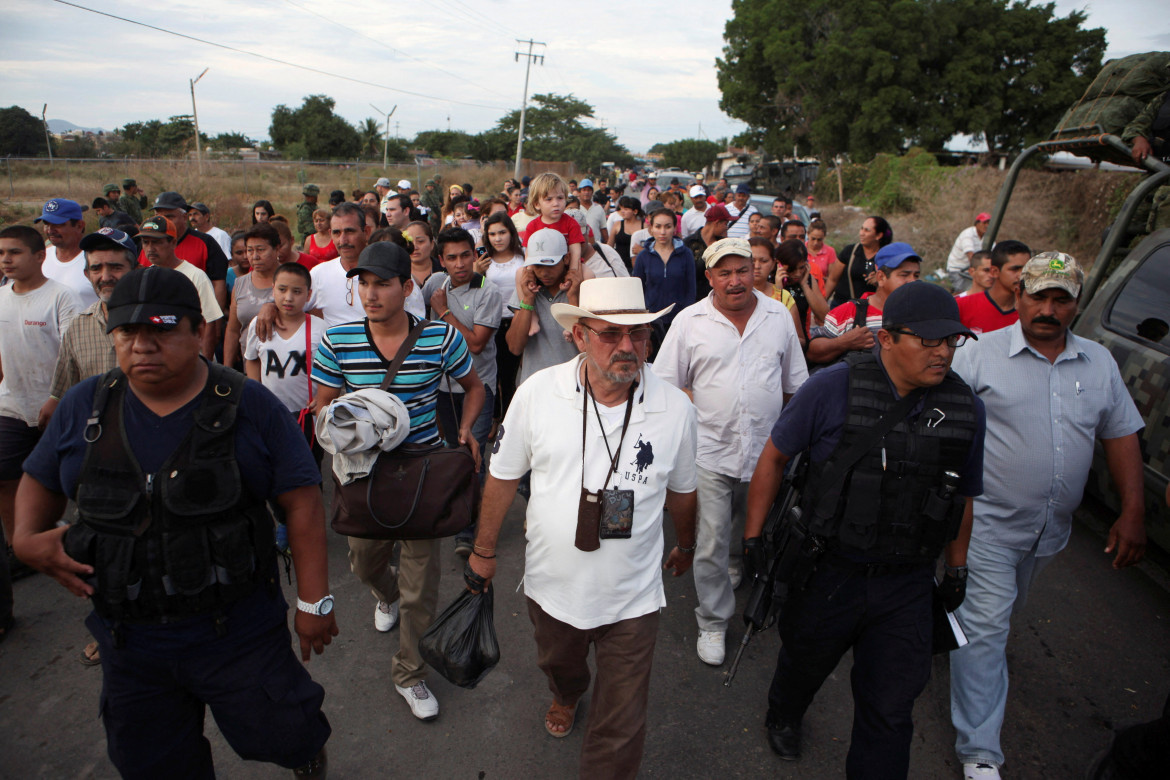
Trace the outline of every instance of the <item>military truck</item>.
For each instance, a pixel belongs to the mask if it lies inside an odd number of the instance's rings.
[[[1078,335],[1108,347],[1146,425],[1140,435],[1143,451],[1147,530],[1150,540],[1165,551],[1170,551],[1170,515],[1165,502],[1170,464],[1170,229],[1155,230],[1143,236],[1146,220],[1134,218],[1144,209],[1148,209],[1155,190],[1170,183],[1170,166],[1150,154],[1141,165],[1150,174],[1136,184],[1126,198],[1086,276],[1072,330]],[[1133,165],[1130,147],[1120,139],[1116,120],[1106,120],[1108,129],[1099,120],[1077,125],[1067,120],[1086,115],[1083,98],[1066,116],[1050,139],[1025,149],[1010,168],[996,204],[982,247],[990,250],[1005,215],[1018,174],[1027,160],[1037,154],[1051,154],[1061,151]],[[1102,451],[1099,444],[1088,489],[1116,510],[1120,503],[1112,488]]]

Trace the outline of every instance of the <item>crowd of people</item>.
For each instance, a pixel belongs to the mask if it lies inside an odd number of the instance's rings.
[[[844,653],[852,648],[855,719],[846,769],[848,777],[906,777],[914,703],[930,676],[932,600],[956,614],[970,641],[950,655],[956,753],[968,779],[1000,777],[1009,619],[1037,575],[1065,545],[1099,439],[1123,501],[1107,545],[1116,569],[1139,562],[1144,550],[1140,418],[1108,351],[1069,332],[1085,274],[1074,257],[1005,239],[983,252],[987,213],[959,237],[946,265],[953,289],[921,279],[923,259],[877,214],[864,218],[855,241],[835,251],[819,213],[778,195],[762,214],[747,187],[622,175],[611,187],[542,172],[477,196],[471,184],[377,180],[371,190],[333,191],[319,208],[320,187],[307,183],[293,222],[259,199],[242,231],[216,228],[214,208],[168,190],[150,201],[131,178],[92,201],[100,226],[88,232],[82,205],[62,197],[46,201],[36,224],[0,228],[0,519],[16,557],[0,556],[0,641],[15,629],[10,567],[31,566],[94,601],[84,662],[103,666],[103,711],[111,761],[124,777],[157,777],[182,764],[195,776],[214,776],[201,721],[207,706],[239,755],[323,777],[329,728],[322,689],[293,655],[276,565],[282,553],[297,567],[295,628],[304,662],[339,633],[328,581],[318,417],[346,395],[378,390],[395,362],[389,391],[406,411],[385,433],[415,446],[467,446],[484,480],[480,518],[455,538],[469,590],[484,590],[498,571],[497,536],[517,493],[526,501],[524,584],[539,660],[553,697],[543,723],[551,738],[567,736],[592,679],[593,693],[580,765],[582,777],[635,777],[641,763],[664,570],[694,574],[697,661],[722,667],[739,587],[767,571],[762,534],[786,470],[805,459],[803,555],[815,564],[790,586],[778,619],[783,643],[762,724],[780,759],[801,757],[803,714]],[[348,537],[350,570],[372,593],[375,629],[401,632],[390,676],[413,716],[428,722],[440,714],[417,643],[437,615],[440,540],[383,541]],[[667,516],[677,542],[662,562]],[[71,498],[77,516],[59,525]]]

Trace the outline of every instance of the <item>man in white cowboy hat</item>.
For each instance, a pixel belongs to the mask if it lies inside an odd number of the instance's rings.
[[[523,580],[538,651],[538,664],[547,676],[554,699],[543,720],[552,737],[565,737],[573,727],[577,705],[589,685],[588,646],[595,646],[596,680],[580,762],[580,776],[632,779],[638,772],[645,739],[649,680],[660,609],[666,605],[661,570],[670,568],[677,577],[690,568],[695,536],[695,411],[685,394],[643,369],[653,322],[671,309],[647,312],[640,280],[631,277],[589,279],[581,284],[579,306],[556,302],[551,309],[561,328],[569,329],[582,355],[539,372],[519,387],[500,430],[490,464],[474,549],[469,561],[471,572],[489,582],[496,573],[496,540],[521,476],[532,470]],[[662,567],[664,505],[669,509],[677,541]],[[482,586],[469,576],[473,589]]]
[[[734,589],[742,578],[742,568],[730,565],[730,544],[734,527],[743,527],[748,485],[770,429],[784,405],[809,376],[792,316],[783,303],[754,291],[752,251],[746,238],[724,238],[710,245],[702,255],[712,293],[678,313],[653,364],[655,374],[690,394],[698,415],[698,444],[697,451],[699,528],[693,569],[698,600],[695,611],[699,629],[696,652],[702,662],[717,666],[724,662],[726,628],[735,611]]]

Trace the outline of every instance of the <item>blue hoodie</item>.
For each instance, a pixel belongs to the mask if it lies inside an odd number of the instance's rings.
[[[649,238],[642,242],[643,249],[638,253],[634,264],[633,275],[642,281],[647,308],[651,311],[657,311],[673,303],[675,308],[663,318],[663,323],[668,329],[676,314],[696,301],[695,258],[680,238],[674,237],[673,249],[668,262],[664,264],[659,254],[654,248],[654,238]]]

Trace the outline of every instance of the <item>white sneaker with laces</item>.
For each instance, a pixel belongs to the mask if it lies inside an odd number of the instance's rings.
[[[375,619],[374,621],[376,630],[383,633],[391,631],[397,624],[399,619],[399,604],[397,601],[391,604],[384,602],[378,602],[375,612]]]
[[[436,698],[432,694],[424,681],[420,681],[409,688],[405,688],[395,685],[396,690],[407,701],[414,716],[423,721],[431,721],[439,716],[439,705]]]
[[[1001,780],[1001,776],[998,767],[992,764],[984,763],[963,763],[963,770],[964,780]]]
[[[700,660],[709,665],[718,666],[723,664],[725,657],[725,632],[700,630],[697,642],[697,652]]]

